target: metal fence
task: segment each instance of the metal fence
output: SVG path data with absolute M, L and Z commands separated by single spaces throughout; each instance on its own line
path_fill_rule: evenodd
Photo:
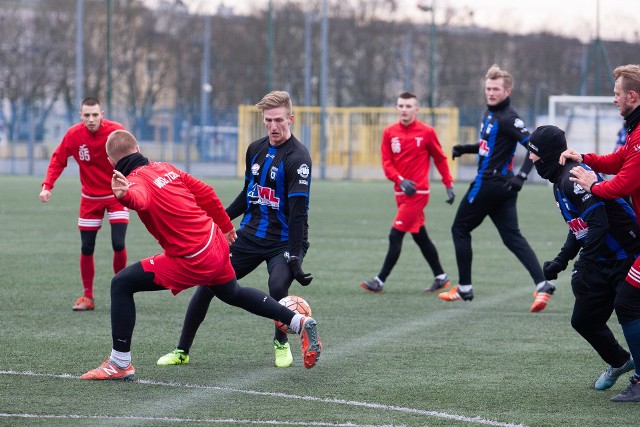
M 385 179 L 381 166 L 380 145 L 383 129 L 398 120 L 395 108 L 381 108 L 367 107 L 347 108 L 331 107 L 326 109 L 326 126 L 325 147 L 322 146 L 321 107 L 294 107 L 293 133 L 310 151 L 314 166 L 314 176 L 318 179 Z M 240 105 L 238 109 L 238 125 L 208 126 L 203 129 L 197 126 L 183 126 L 179 136 L 169 132 L 154 132 L 152 140 L 140 140 L 142 152 L 152 160 L 169 162 L 197 176 L 234 177 L 244 174 L 244 161 L 246 149 L 250 143 L 266 134 L 261 116 L 252 105 Z M 51 138 L 36 142 L 0 140 L 0 174 L 11 174 L 44 176 L 51 155 L 59 143 L 59 138 Z M 458 144 L 461 138 L 458 109 L 454 108 L 422 109 L 417 117 L 423 122 L 434 125 L 444 151 L 448 156 L 453 145 Z M 450 162 L 452 176 L 457 177 L 460 162 Z M 66 173 L 77 174 L 77 166 L 71 160 Z M 461 129 L 466 138 L 469 130 Z M 64 134 L 63 127 L 59 133 Z M 434 174 L 439 173 L 433 168 Z
M 376 108 L 364 107 L 348 108 L 332 107 L 326 109 L 326 126 L 325 147 L 322 147 L 321 128 L 321 107 L 294 107 L 294 120 L 291 132 L 310 150 L 314 167 L 314 175 L 316 179 L 323 176 L 318 171 L 323 170 L 325 179 L 385 179 L 381 166 L 380 145 L 383 129 L 398 120 L 396 108 Z M 418 118 L 426 123 L 433 124 L 445 153 L 450 153 L 453 145 L 458 144 L 459 136 L 458 110 L 454 108 L 437 108 L 432 110 L 425 109 L 419 113 Z M 260 114 L 256 110 L 254 106 L 242 105 L 239 107 L 238 171 L 244 171 L 244 153 L 251 142 L 265 135 L 265 131 Z M 456 176 L 457 163 L 451 163 L 451 173 Z

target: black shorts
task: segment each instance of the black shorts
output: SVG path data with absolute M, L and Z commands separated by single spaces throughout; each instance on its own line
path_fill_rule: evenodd
M 238 279 L 242 278 L 254 270 L 264 261 L 267 263 L 267 268 L 270 275 L 275 265 L 282 264 L 286 264 L 288 261 L 287 257 L 289 245 L 288 241 L 280 242 L 275 242 L 255 237 L 239 231 L 237 234 L 237 239 L 231 246 L 231 262 Z M 308 241 L 304 241 L 301 253 L 297 255 L 303 260 L 309 246 Z

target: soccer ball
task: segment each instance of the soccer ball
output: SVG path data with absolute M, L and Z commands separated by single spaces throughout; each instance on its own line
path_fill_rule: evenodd
M 290 295 L 283 298 L 279 301 L 280 304 L 304 316 L 311 317 L 311 309 L 307 301 L 302 298 L 297 296 Z M 275 325 L 283 332 L 290 334 L 295 334 L 295 332 L 288 327 L 288 325 L 278 321 L 274 320 Z

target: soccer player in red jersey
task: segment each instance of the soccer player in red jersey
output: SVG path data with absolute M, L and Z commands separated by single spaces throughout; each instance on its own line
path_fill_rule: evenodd
M 113 277 L 111 287 L 112 352 L 109 358 L 97 368 L 82 375 L 82 379 L 91 380 L 131 379 L 136 372 L 131 363 L 131 342 L 136 316 L 134 293 L 144 291 L 170 290 L 174 295 L 193 286 L 206 287 L 223 302 L 242 308 L 252 313 L 285 323 L 302 337 L 302 351 L 305 368 L 312 368 L 316 363 L 323 347 L 318 338 L 316 321 L 291 310 L 258 289 L 239 286 L 229 256 L 229 246 L 237 238 L 234 226 L 212 187 L 167 163 L 150 162 L 139 152 L 136 137 L 124 130 L 117 130 L 109 136 L 106 147 L 108 155 L 115 168 L 111 182 L 113 192 L 122 204 L 137 212 L 141 221 L 162 247 L 164 252 L 131 264 Z
M 440 263 L 436 248 L 426 232 L 424 210 L 429 200 L 429 175 L 431 158 L 440 173 L 447 192 L 447 203 L 452 204 L 455 198 L 453 187 L 453 180 L 450 174 L 448 164 L 434 129 L 416 119 L 419 108 L 416 95 L 406 92 L 401 94 L 397 100 L 396 107 L 400 121 L 384 129 L 381 146 L 382 164 L 385 175 L 393 183 L 398 210 L 389 234 L 389 247 L 382 267 L 377 276 L 372 279 L 361 282 L 360 286 L 368 292 L 379 293 L 383 291 L 384 283 L 400 256 L 403 238 L 407 232 L 411 234 L 435 276 L 433 284 L 424 292 L 432 292 L 448 286 L 450 282 Z
M 61 142 L 52 155 L 39 197 L 44 204 L 49 201 L 56 181 L 67 165 L 68 158 L 72 156 L 78 164 L 81 187 L 81 197 L 78 222 L 81 239 L 80 272 L 84 290 L 83 296 L 77 299 L 73 307 L 75 311 L 94 310 L 93 284 L 94 280 L 94 250 L 98 230 L 101 228 L 105 211 L 111 227 L 111 237 L 114 254 L 113 259 L 113 269 L 116 274 L 126 266 L 127 256 L 125 245 L 125 236 L 129 219 L 128 209 L 120 204 L 114 196 L 110 187 L 110 179 L 113 168 L 108 160 L 105 148 L 107 137 L 112 131 L 124 128 L 121 124 L 104 119 L 104 113 L 98 99 L 89 97 L 82 101 L 80 113 L 81 122 L 68 129 Z

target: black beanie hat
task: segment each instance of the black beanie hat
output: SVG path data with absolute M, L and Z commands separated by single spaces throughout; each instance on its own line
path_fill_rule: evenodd
M 539 126 L 531 135 L 527 143 L 527 146 L 529 150 L 541 158 L 559 157 L 560 154 L 567 149 L 567 142 L 565 138 L 565 132 L 557 127 L 552 125 Z

